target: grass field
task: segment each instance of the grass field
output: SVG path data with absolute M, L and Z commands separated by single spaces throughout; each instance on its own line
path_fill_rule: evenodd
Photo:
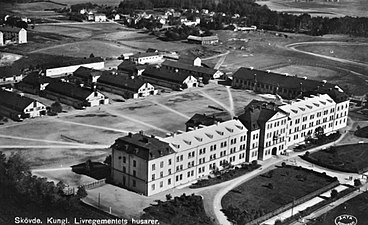
M 368 144 L 352 144 L 350 145 L 346 145 L 336 146 L 329 149 L 316 152 L 310 154 L 308 158 L 316 161 L 322 166 L 331 166 L 337 170 L 357 172 L 360 171 L 364 171 L 364 172 L 368 171 L 368 153 L 367 148 Z
M 306 223 L 309 225 L 328 225 L 335 224 L 335 220 L 338 216 L 345 215 L 349 215 L 353 216 L 357 218 L 358 222 L 357 224 L 365 224 L 368 220 L 368 192 L 365 192 L 342 204 L 324 214 L 317 218 L 313 221 Z
M 301 46 L 297 48 L 301 50 L 319 54 L 334 57 L 345 59 L 358 62 L 367 63 L 368 61 L 368 45 L 363 45 L 345 44 L 347 45 L 342 44 L 338 45 L 334 44 L 333 45 L 325 44 L 313 44 L 315 45 Z
M 221 203 L 224 210 L 229 209 L 232 207 L 238 208 L 240 212 L 246 212 L 244 217 L 240 218 L 240 215 L 227 216 L 230 221 L 234 220 L 241 224 L 248 222 L 265 214 L 273 211 L 306 195 L 322 188 L 328 185 L 334 181 L 332 177 L 324 176 L 318 173 L 296 167 L 288 167 L 277 168 L 250 180 L 232 190 L 222 198 Z
M 288 66 L 273 70 L 273 72 L 280 73 L 287 73 L 291 75 L 296 75 L 300 77 L 308 77 L 308 79 L 323 80 L 330 80 L 338 75 L 338 72 L 328 69 L 317 67 L 298 65 L 290 65 L 292 66 Z

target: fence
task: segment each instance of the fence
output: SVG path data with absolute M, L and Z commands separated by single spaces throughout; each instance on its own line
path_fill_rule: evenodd
M 290 209 L 295 206 L 303 203 L 313 198 L 314 197 L 319 195 L 339 185 L 339 183 L 340 182 L 336 181 L 332 183 L 305 196 L 294 201 L 293 202 L 279 208 L 256 219 L 245 224 L 248 225 L 254 225 L 259 224 L 264 221 L 277 215 L 285 211 Z
M 92 189 L 103 185 L 106 184 L 106 179 L 104 178 L 105 179 L 98 180 L 90 183 L 84 184 L 78 187 L 84 187 L 86 189 Z

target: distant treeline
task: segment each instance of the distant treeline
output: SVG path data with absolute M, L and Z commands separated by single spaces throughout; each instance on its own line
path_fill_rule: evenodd
M 126 13 L 130 13 L 137 9 L 142 10 L 157 8 L 167 8 L 167 7 L 179 9 L 185 8 L 206 9 L 217 12 L 222 12 L 229 15 L 238 14 L 242 17 L 246 17 L 245 21 L 247 25 L 254 25 L 262 29 L 292 32 L 299 32 L 313 35 L 336 34 L 345 34 L 357 36 L 368 36 L 368 18 L 350 17 L 349 16 L 336 18 L 318 17 L 312 17 L 308 14 L 299 15 L 294 15 L 270 10 L 267 6 L 261 6 L 255 3 L 255 0 L 221 0 L 216 5 L 216 0 L 125 0 L 119 4 L 119 8 Z M 226 20 L 226 16 L 216 16 L 211 27 L 213 29 L 223 29 L 222 22 Z

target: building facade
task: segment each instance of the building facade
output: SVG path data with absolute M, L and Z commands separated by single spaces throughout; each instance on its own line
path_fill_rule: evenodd
M 27 43 L 27 30 L 23 29 L 25 28 L 12 27 L 4 26 L 0 26 L 0 46 L 3 46 L 9 44 L 20 44 Z
M 173 134 L 165 138 L 148 137 L 142 133 L 134 134 L 130 134 L 126 137 L 120 138 L 112 145 L 112 175 L 114 182 L 135 191 L 149 196 L 196 180 L 202 177 L 206 177 L 212 172 L 216 170 L 221 169 L 228 163 L 235 165 L 240 164 L 245 162 L 247 131 L 240 121 L 236 120 L 232 120 L 216 124 L 207 127 L 202 125 L 188 132 L 180 132 Z
M 27 97 L 22 94 L 18 94 L 16 93 L 3 90 L 0 90 L 0 114 L 16 121 L 21 121 L 26 118 L 33 118 L 41 116 L 46 115 L 46 106 L 40 102 L 33 99 Z
M 58 64 L 50 65 L 46 65 L 44 69 L 44 75 L 50 77 L 59 77 L 71 75 L 80 67 L 84 67 L 93 69 L 97 70 L 101 70 L 104 69 L 104 61 L 103 59 L 98 57 L 93 57 L 95 58 L 90 58 L 78 60 L 59 62 Z

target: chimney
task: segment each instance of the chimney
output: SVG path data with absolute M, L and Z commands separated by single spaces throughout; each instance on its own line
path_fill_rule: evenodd
M 128 137 L 132 138 L 130 137 L 132 137 L 132 133 L 130 131 L 128 134 Z

